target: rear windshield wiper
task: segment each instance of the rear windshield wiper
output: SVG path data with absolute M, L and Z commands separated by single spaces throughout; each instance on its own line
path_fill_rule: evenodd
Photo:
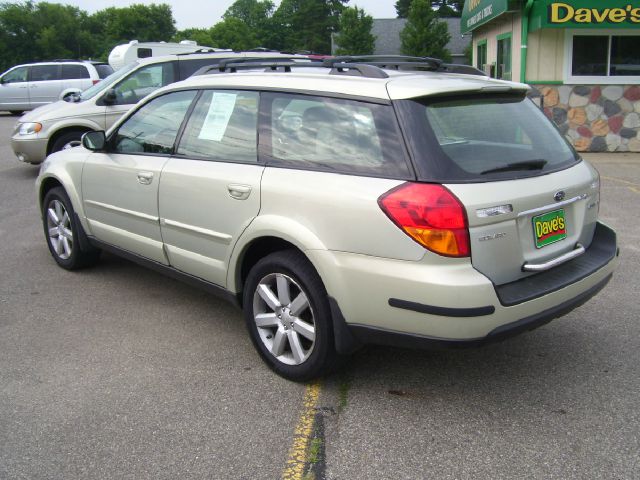
M 481 175 L 492 173 L 496 173 L 512 171 L 525 170 L 541 170 L 548 162 L 545 160 L 531 160 L 522 162 L 512 163 L 499 167 L 487 170 L 481 172 Z

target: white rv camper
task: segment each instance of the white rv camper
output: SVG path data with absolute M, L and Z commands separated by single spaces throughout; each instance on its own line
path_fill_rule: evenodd
M 201 50 L 209 52 L 221 51 L 221 49 L 198 45 L 196 41 L 184 40 L 178 43 L 158 42 L 143 42 L 141 43 L 136 40 L 133 40 L 128 43 L 116 46 L 110 53 L 108 58 L 108 62 L 115 71 L 140 58 L 174 54 L 195 52 Z

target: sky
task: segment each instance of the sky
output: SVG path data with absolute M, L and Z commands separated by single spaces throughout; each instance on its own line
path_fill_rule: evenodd
M 182 30 L 188 28 L 207 28 L 220 21 L 222 15 L 235 0 L 48 0 L 52 2 L 76 6 L 90 13 L 112 6 L 119 7 L 126 7 L 134 3 L 148 4 L 153 3 L 166 3 L 171 5 L 177 29 Z M 374 18 L 395 18 L 396 14 L 394 6 L 396 0 L 350 0 L 347 6 L 357 6 L 363 9 Z M 280 0 L 274 0 L 274 4 L 279 5 Z

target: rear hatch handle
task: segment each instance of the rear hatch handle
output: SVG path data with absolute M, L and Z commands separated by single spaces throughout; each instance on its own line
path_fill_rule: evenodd
M 548 270 L 573 259 L 585 253 L 585 247 L 578 242 L 575 249 L 569 252 L 551 260 L 545 263 L 537 264 L 525 263 L 522 267 L 522 271 L 527 272 L 539 272 Z

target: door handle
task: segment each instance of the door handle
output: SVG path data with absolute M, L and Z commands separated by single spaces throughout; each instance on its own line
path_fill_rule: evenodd
M 143 185 L 150 185 L 152 182 L 154 174 L 151 172 L 138 172 L 137 177 L 139 183 Z
M 243 200 L 247 199 L 250 195 L 252 188 L 250 185 L 234 184 L 230 184 L 227 186 L 229 194 L 233 198 L 239 200 Z

